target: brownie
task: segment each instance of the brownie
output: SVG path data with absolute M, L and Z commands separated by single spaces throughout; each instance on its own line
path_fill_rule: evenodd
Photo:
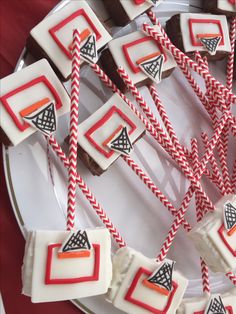
M 226 10 L 222 9 L 218 7 L 218 0 L 203 0 L 203 10 L 206 12 L 208 12 L 216 14 L 221 14 L 225 15 L 229 17 L 235 17 L 236 15 L 236 8 L 234 4 L 234 11 Z M 225 5 L 227 5 L 228 0 L 225 0 Z M 229 3 L 228 5 L 230 5 Z M 233 4 L 232 5 L 233 7 Z
M 174 45 L 183 52 L 191 58 L 194 59 L 194 51 L 192 52 L 186 52 L 184 48 L 183 39 L 180 24 L 180 14 L 177 14 L 173 16 L 166 22 L 166 32 L 168 36 Z M 206 56 L 209 61 L 217 61 L 222 60 L 228 56 L 229 52 L 223 51 L 217 51 L 214 56 L 210 54 L 206 51 L 200 51 L 200 53 L 202 57 Z

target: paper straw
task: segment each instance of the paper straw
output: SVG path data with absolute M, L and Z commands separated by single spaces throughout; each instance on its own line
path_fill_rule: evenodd
M 101 68 L 96 64 L 92 64 L 94 65 L 91 65 L 92 70 L 93 70 L 104 84 L 115 93 L 118 93 L 120 96 L 129 106 L 137 116 L 144 124 L 149 133 L 155 138 L 159 137 L 156 131 L 153 126 L 149 123 L 147 119 L 144 118 L 132 103 L 117 87 Z M 230 272 L 226 274 L 226 275 L 233 284 L 236 285 L 236 276 L 231 272 Z M 182 203 L 187 201 L 186 200 L 188 196 L 191 201 L 191 191 L 192 189 L 190 187 L 190 191 L 186 193 Z
M 186 206 L 181 206 L 181 207 L 176 216 L 169 231 L 165 241 L 162 247 L 158 256 L 158 260 L 162 260 L 165 259 L 174 239 L 181 224 L 181 222 L 187 210 Z M 227 121 L 227 116 L 228 115 L 224 114 L 221 119 L 217 129 L 209 143 L 208 149 L 206 151 L 203 157 L 200 165 L 197 170 L 196 175 L 196 179 L 199 180 L 206 166 L 209 159 L 213 153 L 213 150 L 219 138 L 221 133 L 224 126 Z M 193 190 L 191 185 L 188 191 Z
M 209 161 L 211 165 L 213 172 L 213 173 L 216 177 L 219 184 L 221 194 L 224 195 L 226 194 L 226 192 L 223 181 L 221 177 L 221 176 L 214 154 L 213 154 Z M 201 135 L 203 143 L 205 148 L 205 150 L 207 146 L 209 141 L 208 138 L 207 134 L 204 132 L 203 131 Z
M 236 193 L 236 158 L 234 161 L 233 167 L 232 180 L 231 179 L 232 185 L 233 193 Z
M 224 193 L 229 195 L 232 191 L 231 186 L 230 177 L 227 164 L 227 156 L 224 147 L 222 139 L 222 136 L 221 136 L 217 145 L 218 153 L 221 167 L 222 171 L 222 175 L 225 189 L 224 188 Z M 214 130 L 216 127 L 218 122 L 218 118 L 216 114 L 215 106 L 212 106 L 210 109 L 212 113 L 213 124 Z M 205 63 L 208 68 L 208 63 L 206 59 L 204 61 L 201 57 L 199 53 L 196 53 L 196 56 L 200 64 Z M 205 82 L 208 89 L 209 98 L 213 101 L 213 99 L 211 96 L 214 92 L 213 90 L 210 94 L 210 89 L 209 82 Z M 227 128 L 228 124 L 229 123 L 227 123 L 222 133 L 223 136 L 225 128 Z
M 168 38 L 163 36 L 163 34 L 158 33 L 154 28 L 146 23 L 143 24 L 143 29 L 145 33 L 146 33 L 153 38 L 164 47 L 169 50 L 172 54 L 174 56 L 179 59 L 188 66 L 200 75 L 206 80 L 210 82 L 214 89 L 220 90 L 223 96 L 229 101 L 233 103 L 236 103 L 236 95 L 235 95 L 231 92 L 222 84 L 215 79 L 209 72 L 206 67 L 202 66 L 202 67 L 192 60 L 186 55 L 171 43 L 171 42 Z
M 77 184 L 81 190 L 84 195 L 87 199 L 93 208 L 100 219 L 111 234 L 111 235 L 119 246 L 119 247 L 123 247 L 127 245 L 126 244 L 121 236 L 117 230 L 108 217 L 106 213 L 102 207 L 98 202 L 82 178 L 77 172 L 76 175 L 76 180 Z M 61 147 L 57 142 L 55 138 L 51 136 L 49 139 L 49 143 L 53 150 L 62 162 L 65 168 L 69 169 L 69 160 L 66 156 Z
M 192 171 L 184 155 L 180 155 L 164 131 L 152 112 L 151 111 L 146 102 L 136 87 L 133 83 L 127 72 L 122 67 L 118 67 L 118 72 L 121 77 L 128 88 L 131 92 L 137 102 L 151 122 L 156 130 L 158 132 L 159 136 L 157 140 L 158 142 L 163 148 L 177 163 L 185 175 L 199 191 L 205 203 L 209 210 L 213 210 L 214 206 L 206 194 L 203 190 L 201 186 L 194 176 Z
M 203 292 L 207 294 L 208 295 L 210 295 L 210 288 L 209 275 L 209 271 L 208 267 L 203 259 L 200 256 L 200 263 L 201 267 L 202 279 Z M 194 173 L 196 173 L 199 166 L 199 159 L 198 144 L 196 139 L 195 138 L 191 140 L 192 153 L 193 157 L 193 167 Z M 196 210 L 197 222 L 201 221 L 203 217 L 203 210 L 199 193 L 197 191 L 195 194 L 196 206 Z
M 78 122 L 79 100 L 80 78 L 80 33 L 76 28 L 73 32 L 73 40 L 72 63 L 71 88 L 71 98 L 70 121 L 69 146 L 69 158 L 68 181 L 68 192 L 67 215 L 67 230 L 71 230 L 74 229 L 75 223 L 76 197 L 76 180 L 77 158 L 77 151 L 78 129 Z

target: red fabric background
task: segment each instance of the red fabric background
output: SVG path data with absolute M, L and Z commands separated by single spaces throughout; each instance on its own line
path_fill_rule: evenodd
M 28 297 L 21 295 L 21 268 L 24 250 L 24 240 L 16 221 L 11 206 L 4 177 L 2 158 L 2 148 L 0 154 L 0 176 L 1 180 L 0 195 L 0 210 L 1 214 L 0 227 L 1 254 L 0 257 L 0 289 L 2 294 L 4 306 L 7 314 L 40 314 L 44 313 L 71 314 L 83 313 L 69 302 L 57 302 L 42 304 L 33 304 Z M 28 34 L 31 28 L 39 22 L 58 2 L 58 0 L 0 0 L 0 37 L 1 41 L 0 50 L 0 76 L 1 78 L 13 72 L 17 60 L 24 46 Z

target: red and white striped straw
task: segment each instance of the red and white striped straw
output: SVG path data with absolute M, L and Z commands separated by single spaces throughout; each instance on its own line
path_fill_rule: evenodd
M 181 156 L 183 156 L 183 154 L 186 158 L 183 148 L 183 147 L 180 143 L 177 136 L 172 124 L 167 114 L 164 106 L 158 94 L 156 87 L 153 84 L 149 86 L 149 91 L 152 98 L 156 106 L 158 112 L 163 122 L 169 136 L 173 144 L 178 151 Z
M 232 181 L 232 187 L 233 193 L 236 193 L 236 159 L 234 160 L 233 169 L 232 178 L 231 183 Z
M 181 224 L 181 222 L 187 210 L 188 209 L 183 206 L 181 206 L 174 220 L 163 245 L 158 256 L 158 260 L 164 260 L 170 248 L 179 228 Z M 200 165 L 197 170 L 196 175 L 196 179 L 199 180 L 206 166 L 209 159 L 213 153 L 213 150 L 219 138 L 221 133 L 224 126 L 227 121 L 227 114 L 224 114 L 221 119 L 217 129 L 209 143 L 208 149 L 206 151 L 203 157 Z M 188 190 L 190 191 L 193 190 L 191 185 Z
M 115 93 L 118 93 L 121 98 L 127 103 L 132 110 L 137 116 L 144 124 L 145 125 L 147 130 L 154 138 L 158 138 L 158 135 L 156 131 L 153 126 L 149 123 L 147 119 L 145 119 L 132 103 L 117 87 L 101 68 L 96 64 L 92 64 L 94 65 L 91 65 L 92 70 L 93 70 L 104 84 Z M 230 272 L 226 274 L 226 275 L 233 284 L 236 285 L 236 276 L 231 272 Z M 190 200 L 189 201 L 190 203 L 191 197 L 191 189 L 190 187 L 190 192 L 185 193 L 185 198 L 183 199 L 182 204 L 187 201 L 186 200 L 189 195 Z
M 231 17 L 230 24 L 230 36 L 231 52 L 228 57 L 227 66 L 227 72 L 226 85 L 229 90 L 232 90 L 233 77 L 234 63 L 235 44 L 236 36 L 236 17 Z
M 208 296 L 210 293 L 209 270 L 208 267 L 203 259 L 200 256 L 200 263 L 201 267 L 202 279 L 203 292 L 207 294 Z M 196 173 L 199 166 L 199 155 L 197 139 L 195 139 L 195 138 L 191 140 L 191 144 L 193 159 L 193 167 L 194 173 Z M 201 202 L 200 196 L 198 192 L 195 193 L 196 210 L 197 222 L 201 221 L 203 217 L 204 213 L 203 212 L 203 208 Z
M 173 56 L 174 56 L 179 59 L 188 66 L 200 75 L 206 80 L 209 81 L 213 88 L 219 90 L 225 98 L 229 101 L 233 103 L 236 103 L 236 95 L 235 95 L 230 91 L 222 84 L 213 77 L 209 72 L 206 67 L 203 66 L 199 66 L 196 62 L 191 59 L 176 47 L 172 44 L 168 37 L 164 37 L 162 33 L 157 32 L 154 28 L 146 23 L 143 24 L 143 29 L 145 33 L 146 33 L 153 38 L 160 44 L 171 52 Z
M 229 172 L 227 164 L 227 155 L 223 145 L 222 136 L 221 136 L 217 145 L 218 153 L 221 167 L 222 171 L 223 180 L 225 189 L 224 193 L 226 194 L 230 194 L 232 192 L 230 178 Z M 209 96 L 210 101 L 211 99 L 212 106 L 210 107 L 210 111 L 212 116 L 213 124 L 213 128 L 215 129 L 217 125 L 218 121 L 218 118 L 216 113 L 216 109 L 213 96 L 211 97 L 214 93 L 214 91 L 211 91 L 211 87 L 207 81 L 206 80 L 207 93 Z M 204 63 L 208 68 L 208 64 L 207 59 L 203 60 L 199 53 L 196 53 L 197 61 L 198 59 L 199 64 L 203 64 Z M 222 133 L 222 135 L 223 135 L 228 126 L 228 123 L 227 123 Z
M 84 195 L 87 199 L 92 207 L 95 211 L 98 216 L 110 233 L 113 238 L 119 246 L 119 247 L 123 247 L 127 245 L 126 244 L 121 236 L 111 221 L 102 207 L 98 202 L 82 178 L 77 172 L 76 174 L 76 182 L 78 186 L 81 190 Z M 51 136 L 49 139 L 49 143 L 53 150 L 59 158 L 63 164 L 66 169 L 70 168 L 69 167 L 69 160 L 66 156 L 61 147 L 57 142 L 55 138 Z
M 218 187 L 220 187 L 220 193 L 223 195 L 227 194 L 226 193 L 226 192 L 222 178 L 219 170 L 218 165 L 215 158 L 214 154 L 213 154 L 209 161 L 211 165 L 213 173 L 217 179 L 218 183 Z M 203 131 L 201 135 L 203 143 L 206 150 L 206 148 L 209 142 L 207 134 L 204 132 Z
M 184 154 L 180 155 L 173 144 L 169 139 L 165 132 L 150 109 L 146 102 L 136 87 L 133 83 L 130 77 L 123 67 L 119 67 L 118 72 L 119 74 L 139 105 L 150 121 L 153 125 L 159 135 L 157 141 L 170 156 L 174 160 L 175 160 L 185 175 L 199 191 L 206 205 L 209 210 L 213 210 L 214 206 L 206 194 L 203 190 L 200 184 L 196 179 Z
M 76 180 L 77 158 L 77 154 L 78 132 L 78 122 L 79 100 L 80 78 L 80 33 L 76 28 L 73 32 L 73 39 L 72 62 L 71 87 L 71 98 L 70 121 L 69 144 L 69 157 L 68 180 L 68 193 L 67 216 L 67 230 L 73 230 L 75 223 L 76 195 Z

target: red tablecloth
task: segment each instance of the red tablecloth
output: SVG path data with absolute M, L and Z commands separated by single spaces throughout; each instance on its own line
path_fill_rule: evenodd
M 83 313 L 69 302 L 57 302 L 42 304 L 32 304 L 29 297 L 21 295 L 21 268 L 24 250 L 24 240 L 16 221 L 12 210 L 8 194 L 4 177 L 2 158 L 2 149 L 0 152 L 0 175 L 1 179 L 0 196 L 0 209 L 1 213 L 0 228 L 1 241 L 0 268 L 1 273 L 0 278 L 0 289 L 2 294 L 4 306 L 7 314 L 40 314 L 44 313 L 71 314 Z M 24 46 L 26 38 L 31 28 L 39 22 L 59 1 L 57 0 L 1 0 L 0 9 L 0 36 L 1 40 L 0 51 L 0 76 L 1 78 L 9 74 L 13 71 L 18 58 Z

